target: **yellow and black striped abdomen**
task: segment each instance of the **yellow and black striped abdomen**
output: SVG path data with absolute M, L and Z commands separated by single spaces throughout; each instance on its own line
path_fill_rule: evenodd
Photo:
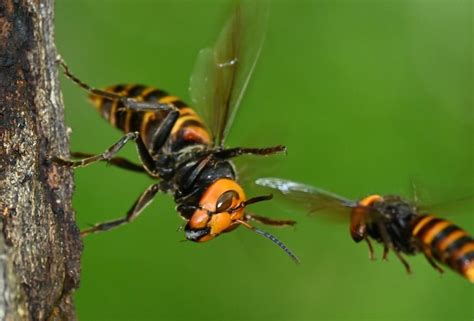
M 464 230 L 446 220 L 434 217 L 430 215 L 422 215 L 416 221 L 413 227 L 412 232 L 413 237 L 423 246 L 423 250 L 428 256 L 433 258 L 440 262 L 445 264 L 474 283 L 474 239 Z
M 180 115 L 170 134 L 172 149 L 177 150 L 172 146 L 181 147 L 192 144 L 210 144 L 211 140 L 210 136 L 201 119 L 188 105 L 175 96 L 170 95 L 165 91 L 152 87 L 128 84 L 129 85 L 117 85 L 106 88 L 105 91 L 112 92 L 125 97 L 133 98 L 139 101 L 154 102 L 158 102 L 162 104 L 169 104 L 179 109 Z M 91 95 L 90 99 L 92 103 L 106 120 L 114 126 L 126 132 L 138 131 L 147 146 L 151 146 L 154 134 L 163 120 L 167 116 L 168 111 L 136 111 L 124 107 L 121 101 L 115 101 L 99 96 Z

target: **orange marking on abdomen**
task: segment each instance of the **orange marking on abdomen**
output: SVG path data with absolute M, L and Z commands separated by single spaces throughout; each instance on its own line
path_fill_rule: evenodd
M 455 260 L 462 258 L 465 254 L 469 252 L 474 251 L 474 241 L 473 243 L 472 241 L 467 243 L 455 252 L 452 256 Z
M 186 116 L 193 115 L 198 117 L 196 113 L 192 108 L 188 107 L 184 107 L 179 110 L 180 116 Z
M 156 88 L 152 87 L 146 87 L 142 92 L 139 97 L 143 100 L 144 100 L 144 96 L 145 97 L 151 92 L 156 90 Z
M 183 138 L 184 140 L 189 141 L 194 141 L 209 144 L 211 141 L 209 133 L 204 129 L 200 127 L 194 126 L 189 126 L 184 129 Z
M 438 251 L 443 252 L 445 251 L 447 247 L 460 238 L 466 236 L 467 234 L 465 231 L 461 230 L 457 230 L 450 234 L 445 238 L 439 242 L 439 243 L 436 247 Z
M 429 215 L 428 215 L 424 217 L 416 224 L 412 231 L 412 235 L 414 236 L 418 236 L 417 235 L 422 228 L 432 220 L 434 219 L 434 217 Z
M 202 122 L 200 118 L 196 115 L 186 115 L 188 116 L 183 116 L 178 118 L 172 129 L 171 134 L 175 134 L 179 131 L 182 126 L 184 122 L 192 120 L 199 122 L 201 125 L 202 123 Z
M 420 237 L 422 237 L 422 241 L 426 244 L 430 244 L 434 237 L 445 228 L 450 225 L 452 224 L 447 221 L 443 221 L 437 223 L 425 233 Z
M 117 107 L 119 102 L 117 101 L 113 101 L 112 104 L 110 111 L 109 118 L 108 120 L 111 125 L 116 126 L 116 117 Z
M 90 95 L 89 98 L 90 103 L 97 109 L 100 110 L 103 104 L 103 98 L 99 96 L 95 95 Z
M 469 263 L 462 267 L 462 272 L 465 277 L 472 283 L 474 283 L 474 261 L 470 261 Z
M 159 99 L 158 102 L 164 104 L 175 102 L 175 101 L 179 100 L 179 98 L 175 96 L 173 96 L 169 95 L 171 96 L 166 96 Z
M 126 113 L 124 123 L 124 129 L 123 129 L 125 133 L 131 132 L 130 131 L 130 124 L 132 113 L 135 112 L 129 109 L 125 109 Z
M 140 133 L 142 138 L 145 139 L 147 126 L 149 122 L 155 120 L 156 118 L 156 114 L 153 112 L 146 112 L 143 117 L 142 120 L 140 128 Z

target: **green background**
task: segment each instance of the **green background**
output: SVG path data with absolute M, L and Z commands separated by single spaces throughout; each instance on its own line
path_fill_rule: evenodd
M 267 35 L 259 62 L 227 142 L 229 146 L 259 146 L 287 144 L 288 155 L 264 160 L 248 157 L 244 160 L 246 186 L 250 196 L 264 192 L 250 183 L 257 176 L 279 176 L 325 188 L 351 198 L 358 198 L 373 193 L 411 196 L 411 181 L 428 203 L 447 203 L 438 212 L 474 233 L 473 202 L 449 202 L 459 197 L 474 195 L 473 110 L 473 2 L 452 0 L 296 1 L 273 1 Z M 474 316 L 474 287 L 449 269 L 441 278 L 421 256 L 409 257 L 414 273 L 408 277 L 393 254 L 388 262 L 368 261 L 366 244 L 354 244 L 348 233 L 348 223 L 338 224 L 322 218 L 310 218 L 277 200 L 252 206 L 252 211 L 274 217 L 298 219 L 297 228 L 283 229 L 264 228 L 277 236 L 299 255 L 303 264 L 296 266 L 270 242 L 241 228 L 206 244 L 180 242 L 185 236 L 176 230 L 182 221 L 176 214 L 170 195 L 159 195 L 134 224 L 106 233 L 85 239 L 81 287 L 75 296 L 80 320 L 393 320 L 472 320 Z M 188 83 L 198 49 L 212 44 L 225 18 L 228 6 L 227 1 L 57 0 L 56 37 L 59 50 L 77 76 L 93 85 L 102 86 L 124 82 L 156 85 L 189 101 Z M 74 204 L 80 226 L 121 216 L 152 181 L 144 176 L 99 164 L 76 170 L 76 188 Z M 121 136 L 88 105 L 85 92 L 62 77 L 67 123 L 72 129 L 71 151 L 101 152 Z M 121 155 L 137 160 L 134 146 L 127 146 Z M 376 246 L 378 259 L 382 249 Z

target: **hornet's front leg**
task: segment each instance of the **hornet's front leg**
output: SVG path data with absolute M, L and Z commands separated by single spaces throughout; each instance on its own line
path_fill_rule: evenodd
M 364 238 L 367 244 L 369 251 L 369 259 L 371 260 L 375 260 L 375 253 L 371 242 L 368 236 L 365 233 Z
M 383 223 L 378 221 L 377 224 L 378 228 L 384 244 L 384 248 L 383 259 L 386 259 L 389 249 L 392 249 L 393 251 L 404 266 L 407 273 L 411 275 L 411 268 L 409 264 L 404 258 L 398 249 L 395 248 L 391 239 L 388 232 Z
M 157 192 L 161 190 L 160 184 L 153 184 L 142 193 L 127 213 L 125 217 L 118 219 L 101 223 L 96 224 L 90 228 L 81 231 L 81 236 L 85 236 L 94 233 L 110 230 L 119 226 L 130 223 L 138 217 L 146 206 L 150 204 Z

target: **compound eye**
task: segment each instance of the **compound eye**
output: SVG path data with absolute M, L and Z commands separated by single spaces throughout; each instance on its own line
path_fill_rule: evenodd
M 216 213 L 219 213 L 224 212 L 231 208 L 232 207 L 234 198 L 239 200 L 239 196 L 238 193 L 234 190 L 230 190 L 225 192 L 221 195 L 217 201 L 216 206 Z

